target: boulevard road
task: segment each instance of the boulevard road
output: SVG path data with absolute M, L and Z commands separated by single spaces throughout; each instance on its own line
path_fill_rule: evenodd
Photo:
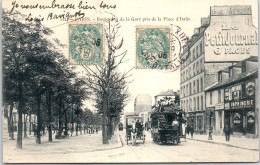
M 258 161 L 259 156 L 257 151 L 253 151 L 220 145 L 190 140 L 184 141 L 177 145 L 170 144 L 164 145 L 157 144 L 153 142 L 150 136 L 150 132 L 146 132 L 146 140 L 144 144 L 141 143 L 134 146 L 130 144 L 126 146 L 124 131 L 120 131 L 121 138 L 123 142 L 123 146 L 119 148 L 115 149 L 101 151 L 89 152 L 72 153 L 56 154 L 50 154 L 38 155 L 28 156 L 27 162 L 36 162 L 37 160 L 41 162 L 46 162 L 50 163 L 58 161 L 64 163 L 76 162 L 80 163 L 85 162 L 243 162 Z M 16 162 L 17 161 L 26 161 L 17 158 Z

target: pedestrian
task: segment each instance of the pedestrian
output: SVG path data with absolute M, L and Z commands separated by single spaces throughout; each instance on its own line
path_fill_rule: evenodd
M 227 123 L 224 128 L 225 138 L 226 136 L 226 141 L 230 141 L 230 137 L 231 129 L 229 125 Z
M 188 125 L 186 129 L 187 134 L 189 135 L 190 130 L 190 126 Z
M 191 138 L 193 138 L 194 128 L 192 124 L 189 129 L 189 130 L 191 134 Z

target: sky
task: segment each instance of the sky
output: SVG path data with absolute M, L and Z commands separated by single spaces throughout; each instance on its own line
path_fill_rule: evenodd
M 218 0 L 181 0 L 183 1 L 175 0 L 159 0 L 161 1 L 153 0 L 133 0 L 129 1 L 125 0 L 109 0 L 111 1 L 104 0 L 103 3 L 116 5 L 116 9 L 107 9 L 109 10 L 100 9 L 97 7 L 103 0 L 97 0 L 93 1 L 87 0 L 89 1 L 81 1 L 85 4 L 97 6 L 96 10 L 81 9 L 82 12 L 93 21 L 97 21 L 97 17 L 105 17 L 110 15 L 106 12 L 112 13 L 118 17 L 119 19 L 128 17 L 131 21 L 119 21 L 121 26 L 118 38 L 123 37 L 124 41 L 123 47 L 116 53 L 121 53 L 127 49 L 126 59 L 130 59 L 119 68 L 120 72 L 125 72 L 134 67 L 135 67 L 136 36 L 135 26 L 142 25 L 148 27 L 148 25 L 157 26 L 166 26 L 171 24 L 179 26 L 184 33 L 188 36 L 191 37 L 195 28 L 200 26 L 201 17 L 208 17 L 210 13 L 210 6 L 217 5 L 234 5 L 239 3 L 241 5 L 252 5 L 253 23 L 257 28 L 258 23 L 257 16 L 257 1 L 253 0 L 246 1 L 228 0 L 230 1 Z M 160 92 L 165 90 L 172 89 L 175 91 L 179 90 L 180 86 L 180 70 L 172 71 L 144 69 L 134 69 L 131 73 L 133 82 L 129 85 L 129 89 L 131 96 L 130 101 L 125 108 L 126 113 L 134 110 L 134 99 L 139 94 L 149 94 L 152 98 Z M 22 9 L 19 7 L 14 9 L 22 12 L 27 15 L 31 14 L 34 17 L 42 17 L 46 18 L 43 22 L 44 25 L 53 29 L 54 33 L 53 37 L 59 39 L 62 44 L 68 45 L 68 24 L 66 21 L 52 20 L 46 20 L 48 13 L 59 14 L 70 12 L 71 14 L 79 11 L 79 9 L 70 10 L 56 9 L 43 10 L 39 9 Z M 16 0 L 15 3 L 19 5 L 26 4 L 51 4 L 54 0 L 39 0 L 35 1 L 25 0 Z M 3 0 L 3 7 L 11 11 L 13 0 Z M 78 4 L 79 0 L 72 1 L 66 0 L 55 0 L 56 4 L 62 3 L 63 4 L 69 3 Z M 143 18 L 154 18 L 161 17 L 162 21 L 148 21 L 143 22 Z M 67 59 L 68 57 L 68 47 L 61 49 Z M 92 103 L 94 102 L 85 101 L 86 106 L 93 110 Z M 177 21 L 176 17 L 189 18 L 189 21 Z M 84 68 L 78 67 L 77 71 L 82 72 Z M 162 20 L 162 19 L 167 17 L 166 22 Z M 173 17 L 175 21 L 170 21 Z

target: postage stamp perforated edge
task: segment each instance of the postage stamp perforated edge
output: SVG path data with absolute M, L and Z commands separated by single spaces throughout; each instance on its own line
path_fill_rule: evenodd
M 159 29 L 168 28 L 170 30 L 169 37 L 169 45 L 170 43 L 169 47 L 170 51 L 169 52 L 170 55 L 169 60 L 171 63 L 172 59 L 172 51 L 171 46 L 172 48 L 172 41 L 171 43 L 172 38 L 172 34 L 173 30 L 171 25 L 136 25 L 135 28 L 135 69 L 142 69 L 147 70 L 145 69 L 150 70 L 150 69 L 155 70 L 166 70 L 170 69 L 170 65 L 167 69 L 165 68 L 161 68 L 155 67 L 157 68 L 141 67 L 136 66 L 138 65 L 137 48 L 137 41 L 138 43 L 137 34 L 137 29 L 140 28 L 155 28 Z
M 72 59 L 71 60 L 70 44 L 70 25 L 77 24 L 87 24 L 91 25 L 100 24 L 102 25 L 102 42 L 103 40 L 102 49 L 102 61 L 101 63 L 91 64 L 87 64 L 90 65 L 103 65 L 105 61 L 105 54 L 106 50 L 105 47 L 106 43 L 105 32 L 105 22 L 101 21 L 91 21 L 87 22 L 77 21 L 71 21 L 73 22 L 69 22 L 67 28 L 68 26 L 68 56 L 69 56 L 68 60 L 70 65 L 81 65 L 81 63 L 78 63 Z

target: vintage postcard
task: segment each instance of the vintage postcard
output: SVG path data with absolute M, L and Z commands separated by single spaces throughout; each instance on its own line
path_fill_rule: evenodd
M 36 0 L 2 0 L 2 151 L 2 163 L 199 163 L 210 162 L 219 163 L 242 162 L 259 162 L 259 97 L 258 62 L 258 2 L 254 0 L 245 1 L 239 0 L 181 0 Z

